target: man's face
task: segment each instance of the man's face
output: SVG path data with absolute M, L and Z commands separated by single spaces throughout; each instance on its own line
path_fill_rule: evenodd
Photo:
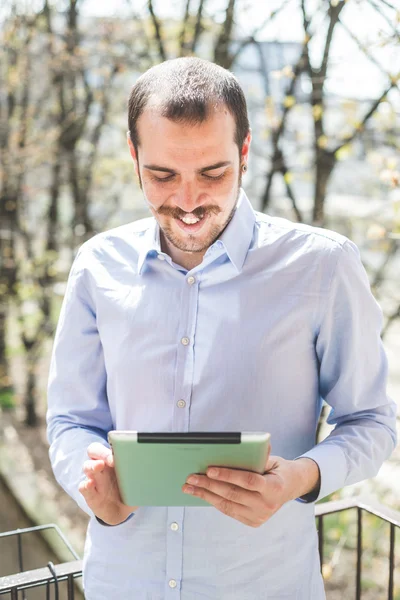
M 138 120 L 138 131 L 140 142 L 138 157 L 128 136 L 128 141 L 142 189 L 151 211 L 158 222 L 167 247 L 175 257 L 182 259 L 182 253 L 197 253 L 200 260 L 209 246 L 216 240 L 229 222 L 236 206 L 241 179 L 241 165 L 246 163 L 250 141 L 250 133 L 244 144 L 240 156 L 235 140 L 235 121 L 225 106 L 213 111 L 207 121 L 195 125 L 173 122 L 161 116 L 156 108 L 147 108 Z

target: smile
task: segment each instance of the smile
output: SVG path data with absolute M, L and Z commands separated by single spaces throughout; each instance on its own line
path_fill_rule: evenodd
M 194 233 L 201 229 L 203 225 L 207 219 L 207 215 L 205 212 L 200 218 L 192 214 L 188 214 L 180 218 L 175 218 L 174 220 L 181 229 L 186 232 Z

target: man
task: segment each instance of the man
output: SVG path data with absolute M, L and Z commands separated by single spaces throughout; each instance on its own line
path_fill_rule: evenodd
M 137 176 L 153 217 L 96 235 L 80 248 L 71 271 L 54 345 L 49 384 L 48 433 L 51 459 L 57 480 L 91 517 L 84 557 L 84 582 L 86 599 L 322 600 L 325 596 L 320 572 L 313 502 L 340 488 L 374 475 L 395 446 L 395 406 L 385 393 L 387 364 L 380 338 L 382 314 L 370 291 L 356 245 L 339 234 L 256 213 L 240 186 L 247 164 L 251 138 L 244 95 L 235 77 L 223 68 L 193 57 L 164 62 L 141 75 L 130 94 L 128 143 Z M 122 504 L 115 481 L 112 454 L 105 439 L 110 429 L 153 431 L 270 431 L 274 452 L 261 475 L 221 468 L 218 477 L 200 476 L 195 484 L 182 483 L 183 489 L 205 498 L 210 507 L 128 507 Z M 332 408 L 330 423 L 336 427 L 326 440 L 316 446 L 315 433 L 323 398 Z

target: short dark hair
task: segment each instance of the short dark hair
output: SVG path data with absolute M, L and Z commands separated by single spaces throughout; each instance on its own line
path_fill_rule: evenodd
M 235 140 L 240 152 L 244 141 L 249 131 L 249 124 L 246 101 L 243 91 L 237 79 L 231 72 L 212 62 L 195 57 L 184 57 L 166 61 L 151 68 L 141 75 L 132 88 L 128 103 L 128 126 L 132 142 L 137 153 L 140 142 L 137 129 L 137 121 L 151 99 L 156 99 L 162 116 L 176 122 L 182 122 L 194 124 L 201 123 L 207 119 L 212 108 L 225 105 L 233 116 L 236 125 Z

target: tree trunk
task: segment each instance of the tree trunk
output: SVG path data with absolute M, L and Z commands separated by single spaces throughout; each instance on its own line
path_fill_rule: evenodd
M 25 421 L 26 425 L 32 427 L 36 426 L 38 421 L 36 408 L 37 390 L 37 382 L 36 369 L 38 361 L 34 347 L 27 354 L 27 374 L 24 397 L 25 399 Z
M 7 312 L 7 308 L 4 302 L 0 306 L 0 393 L 5 392 L 12 391 L 12 384 L 11 379 L 9 375 L 9 367 L 8 360 L 6 354 Z
M 320 149 L 318 149 L 316 155 L 316 169 L 314 195 L 313 220 L 313 226 L 323 227 L 324 223 L 324 209 L 327 187 L 331 175 L 336 163 L 335 155 L 331 152 Z
M 5 193 L 0 199 L 0 390 L 8 390 L 12 389 L 12 385 L 8 362 L 6 356 L 6 333 L 9 304 L 9 300 L 15 292 L 16 276 L 15 249 L 15 234 L 17 217 L 16 202 L 11 195 Z

